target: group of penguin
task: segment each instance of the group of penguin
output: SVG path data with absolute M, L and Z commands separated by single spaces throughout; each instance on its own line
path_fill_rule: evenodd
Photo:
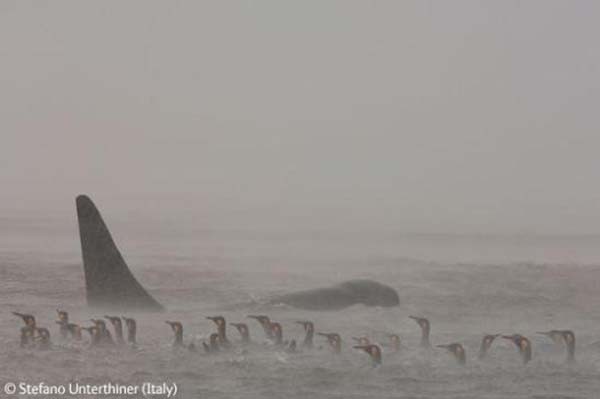
M 83 327 L 78 324 L 70 322 L 68 312 L 61 310 L 57 310 L 58 318 L 56 322 L 59 326 L 59 333 L 63 339 L 70 338 L 76 341 L 83 341 L 83 331 L 87 331 L 90 336 L 92 346 L 105 344 L 112 345 L 116 343 L 121 344 L 125 343 L 122 319 L 127 327 L 127 342 L 131 344 L 136 344 L 136 337 L 137 325 L 136 320 L 132 318 L 112 316 L 104 316 L 112 325 L 115 332 L 116 342 L 103 319 L 91 319 L 93 325 L 88 327 Z M 20 347 L 25 348 L 50 349 L 51 344 L 49 330 L 44 327 L 40 327 L 36 324 L 36 320 L 33 315 L 16 312 L 11 312 L 16 316 L 20 317 L 26 325 L 20 329 Z
M 527 364 L 532 358 L 532 345 L 530 340 L 526 337 L 520 334 L 505 335 L 499 334 L 484 334 L 480 347 L 478 357 L 481 361 L 485 358 L 495 339 L 499 337 L 512 341 L 516 346 L 524 364 Z M 565 345 L 566 349 L 568 363 L 573 363 L 575 360 L 575 335 L 573 331 L 569 330 L 552 330 L 537 333 L 549 337 L 554 343 Z M 409 316 L 411 319 L 415 320 L 420 327 L 422 332 L 421 339 L 421 347 L 428 348 L 432 346 L 429 338 L 431 326 L 429 320 L 423 317 Z M 466 352 L 462 344 L 458 343 L 444 344 L 435 346 L 445 349 L 454 356 L 457 362 L 462 365 L 466 365 Z
M 126 342 L 136 346 L 137 323 L 134 318 L 105 315 L 103 319 L 91 319 L 93 325 L 85 327 L 70 322 L 68 312 L 57 309 L 59 333 L 63 339 L 71 339 L 82 342 L 82 331 L 88 331 L 91 346 L 123 344 Z M 51 347 L 50 332 L 47 328 L 37 326 L 35 316 L 17 312 L 11 312 L 23 320 L 25 326 L 21 328 L 20 345 L 23 348 L 49 349 Z M 284 341 L 282 324 L 272 321 L 267 315 L 249 315 L 248 318 L 256 320 L 263 329 L 266 337 L 275 347 L 288 353 L 295 353 L 299 351 L 297 340 Z M 485 334 L 482 339 L 478 359 L 484 359 L 496 338 L 500 337 L 512 341 L 516 346 L 524 364 L 528 363 L 532 358 L 532 344 L 528 338 L 519 334 L 508 335 L 496 334 Z M 227 322 L 221 315 L 206 317 L 215 323 L 217 331 L 209 335 L 208 343 L 202 342 L 204 351 L 208 354 L 230 349 L 234 346 L 226 335 Z M 549 337 L 554 343 L 566 346 L 567 362 L 571 363 L 575 361 L 575 333 L 570 330 L 551 330 L 537 333 Z M 355 342 L 354 349 L 362 350 L 370 356 L 373 366 L 382 365 L 382 349 L 380 345 L 371 342 L 368 337 L 351 337 Z M 197 350 L 193 342 L 186 346 L 183 341 L 183 324 L 179 321 L 166 321 L 174 333 L 173 347 L 178 348 L 186 348 L 193 352 Z M 426 317 L 408 316 L 418 324 L 421 329 L 421 348 L 432 348 L 430 337 L 431 324 Z M 467 364 L 466 351 L 460 342 L 435 346 L 447 350 L 461 366 Z M 342 339 L 339 333 L 316 332 L 316 335 L 324 337 L 332 352 L 338 354 L 342 352 Z M 304 320 L 294 322 L 303 326 L 305 336 L 302 345 L 303 349 L 312 349 L 315 330 L 313 322 Z M 228 323 L 236 328 L 241 338 L 240 345 L 247 345 L 251 342 L 248 324 L 241 323 Z M 401 340 L 397 334 L 389 334 L 390 346 L 395 353 L 401 349 Z M 113 328 L 115 337 L 111 334 L 104 319 L 108 320 Z M 127 329 L 127 337 L 124 336 L 123 321 Z

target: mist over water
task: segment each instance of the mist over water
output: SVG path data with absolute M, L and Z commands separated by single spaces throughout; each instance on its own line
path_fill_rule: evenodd
M 68 309 L 72 320 L 87 325 L 88 318 L 102 316 L 107 312 L 86 308 L 77 230 L 63 230 L 55 225 L 32 220 L 15 220 L 4 230 L 1 254 L 0 304 L 2 309 L 0 372 L 4 380 L 65 384 L 69 382 L 139 384 L 146 381 L 178 383 L 179 397 L 240 398 L 314 397 L 319 398 L 405 397 L 448 398 L 592 398 L 600 387 L 600 349 L 596 326 L 600 320 L 598 285 L 598 245 L 592 237 L 483 237 L 358 235 L 346 232 L 310 235 L 295 232 L 201 231 L 185 237 L 162 230 L 160 224 L 143 222 L 123 224 L 117 219 L 111 228 L 132 270 L 153 295 L 169 309 L 165 314 L 132 314 L 138 319 L 138 348 L 100 349 L 65 341 L 59 338 L 55 309 Z M 396 308 L 370 308 L 359 305 L 336 312 L 317 312 L 260 304 L 274 294 L 327 285 L 351 278 L 370 278 L 387 283 L 399 291 L 402 304 Z M 209 356 L 171 348 L 172 333 L 163 320 L 181 320 L 184 325 L 184 341 L 200 345 L 216 328 L 205 316 L 223 314 L 229 322 L 247 321 L 255 346 Z M 294 320 L 313 319 L 317 331 L 339 332 L 345 340 L 341 356 L 334 356 L 317 336 L 317 349 L 292 355 L 266 345 L 262 327 L 245 315 L 260 312 L 283 324 L 285 338 L 301 341 L 304 333 Z M 18 348 L 18 332 L 22 322 L 8 312 L 15 310 L 35 314 L 39 325 L 51 328 L 54 347 L 48 351 L 26 350 Z M 476 360 L 482 333 L 526 334 L 533 342 L 533 362 L 523 367 L 513 343 L 496 340 L 487 361 Z M 423 351 L 418 348 L 421 331 L 409 315 L 422 315 L 431 319 L 433 344 L 462 342 L 467 352 L 467 367 L 460 367 L 444 350 Z M 573 329 L 577 337 L 577 364 L 566 366 L 564 350 L 534 332 L 553 329 Z M 351 337 L 365 335 L 384 345 L 383 366 L 373 370 L 366 354 L 351 349 Z M 401 335 L 403 350 L 391 354 L 387 336 L 390 332 Z M 227 332 L 234 344 L 239 337 L 231 325 Z
M 600 103 L 600 3 L 585 1 L 301 1 L 168 2 L 151 0 L 119 2 L 54 1 L 50 2 L 0 1 L 0 383 L 25 380 L 31 384 L 170 382 L 180 385 L 179 398 L 528 398 L 532 399 L 597 398 L 600 391 L 600 217 L 598 107 Z M 142 284 L 169 310 L 163 314 L 135 314 L 139 327 L 137 348 L 95 349 L 59 339 L 55 309 L 64 308 L 78 324 L 106 314 L 86 307 L 74 198 L 85 193 L 96 202 L 129 266 Z M 396 288 L 402 303 L 396 308 L 351 307 L 337 312 L 312 312 L 263 304 L 272 295 L 330 285 L 354 278 L 370 278 Z M 221 313 L 230 322 L 247 321 L 255 346 L 210 356 L 171 349 L 172 336 L 166 318 L 184 323 L 184 340 L 199 346 L 215 328 L 205 317 Z M 290 355 L 264 344 L 262 329 L 245 315 L 260 312 L 281 323 L 286 339 L 303 337 L 297 319 L 313 320 L 318 331 L 339 332 L 345 341 L 341 356 L 333 356 L 319 339 L 318 349 Z M 18 348 L 20 321 L 10 311 L 31 313 L 52 332 L 53 348 L 45 352 Z M 475 360 L 482 333 L 523 333 L 533 341 L 533 362 L 523 367 L 512 343 L 495 341 L 488 361 Z M 385 345 L 387 333 L 399 333 L 405 348 L 395 355 L 384 345 L 383 366 L 373 370 L 366 355 L 350 349 L 351 336 L 365 335 Z M 443 350 L 419 351 L 419 329 L 409 314 L 430 318 L 433 344 L 464 343 L 467 353 L 467 367 L 459 367 Z M 577 339 L 577 364 L 564 365 L 564 350 L 534 332 L 553 329 L 574 329 Z

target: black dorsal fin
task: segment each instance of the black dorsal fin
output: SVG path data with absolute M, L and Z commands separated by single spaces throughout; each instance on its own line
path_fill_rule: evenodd
M 78 219 L 86 286 L 88 306 L 103 307 L 117 309 L 164 310 L 162 306 L 145 290 L 132 274 L 113 240 L 109 231 L 98 210 L 90 198 L 84 195 L 79 195 L 76 200 Z

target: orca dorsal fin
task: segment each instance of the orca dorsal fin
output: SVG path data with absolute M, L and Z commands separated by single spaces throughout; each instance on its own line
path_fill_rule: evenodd
M 128 310 L 132 309 L 157 311 L 164 309 L 142 286 L 136 279 L 126 264 L 98 210 L 90 198 L 85 195 L 79 195 L 76 199 L 76 204 L 86 285 L 87 301 L 89 306 Z

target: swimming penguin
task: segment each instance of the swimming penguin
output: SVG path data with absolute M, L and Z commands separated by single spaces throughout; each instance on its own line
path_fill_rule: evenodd
M 250 342 L 249 330 L 247 324 L 243 323 L 229 323 L 237 329 L 241 337 L 241 339 L 242 343 L 246 344 Z
M 485 334 L 482 339 L 478 356 L 479 359 L 482 360 L 485 358 L 493 342 L 496 338 L 500 336 L 500 334 Z
M 122 316 L 122 318 L 125 322 L 125 324 L 127 328 L 127 342 L 134 345 L 136 344 L 137 324 L 136 320 L 132 318 L 129 318 Z
M 318 335 L 326 337 L 328 342 L 334 353 L 338 354 L 341 353 L 341 344 L 342 340 L 340 335 L 336 333 L 325 333 L 317 332 Z
M 302 325 L 304 329 L 305 333 L 305 337 L 303 343 L 303 347 L 309 349 L 313 348 L 314 326 L 313 322 L 309 321 L 296 321 L 296 323 Z
M 224 317 L 222 316 L 214 316 L 210 317 L 207 317 L 207 319 L 211 320 L 217 325 L 219 340 L 220 345 L 225 348 L 231 346 L 231 345 L 226 335 L 226 322 Z
M 394 352 L 396 352 L 400 351 L 401 347 L 401 340 L 398 334 L 391 334 L 387 337 L 389 337 L 392 348 Z
M 268 316 L 264 315 L 249 315 L 246 317 L 251 318 L 256 320 L 259 322 L 263 329 L 267 338 L 272 339 L 273 338 L 270 319 Z
M 365 336 L 361 336 L 363 337 L 352 337 L 353 340 L 357 342 L 357 346 L 367 346 L 371 344 L 369 338 Z
M 123 344 L 124 342 L 123 329 L 121 318 L 117 316 L 109 316 L 105 315 L 104 317 L 111 323 L 115 332 L 115 336 L 118 344 Z
M 219 351 L 220 350 L 219 343 L 219 334 L 217 333 L 212 333 L 209 337 L 209 344 L 204 343 L 203 341 L 203 346 L 206 353 L 215 353 Z
M 422 332 L 420 346 L 424 348 L 431 348 L 431 344 L 429 339 L 430 331 L 430 323 L 428 319 L 421 317 L 413 316 L 409 316 L 409 317 L 417 322 L 420 327 Z
M 42 350 L 46 350 L 50 348 L 51 344 L 50 339 L 50 333 L 48 329 L 44 328 L 40 328 L 36 327 L 34 332 L 38 334 L 33 338 L 38 342 L 37 348 Z
M 175 336 L 173 344 L 174 347 L 179 347 L 183 346 L 183 326 L 181 322 L 175 321 L 165 321 L 166 324 L 170 325 L 171 328 L 174 333 Z
M 22 348 L 26 348 L 31 346 L 33 342 L 34 334 L 35 331 L 33 327 L 27 326 L 25 326 L 21 328 L 20 333 L 20 347 Z
M 501 337 L 505 339 L 510 340 L 516 345 L 522 358 L 524 364 L 527 364 L 531 360 L 532 356 L 532 348 L 531 343 L 529 339 L 519 334 L 514 334 L 509 336 L 502 335 Z
M 98 329 L 99 343 L 104 344 L 112 345 L 114 342 L 112 336 L 112 335 L 108 329 L 107 330 L 106 323 L 101 319 L 90 319 L 95 325 Z
M 354 346 L 355 349 L 359 349 L 364 351 L 370 355 L 372 362 L 374 367 L 378 366 L 382 364 L 382 354 L 381 349 L 378 345 L 372 344 L 368 344 L 366 345 L 360 345 Z
M 441 345 L 436 345 L 437 347 L 446 349 L 449 352 L 453 354 L 458 364 L 463 365 L 467 364 L 466 363 L 466 357 L 464 347 L 459 343 L 451 343 L 453 344 Z
M 78 324 L 72 323 L 68 323 L 67 325 L 67 329 L 70 334 L 71 338 L 75 340 L 76 341 L 81 341 L 82 339 L 81 328 Z
M 555 343 L 560 344 L 565 344 L 567 352 L 567 362 L 571 363 L 575 361 L 575 336 L 573 331 L 569 330 L 551 330 L 546 332 L 537 332 L 539 334 L 547 336 L 552 339 Z
M 69 333 L 68 325 L 69 323 L 69 317 L 68 312 L 57 309 L 58 319 L 57 324 L 59 324 L 59 332 L 62 338 L 64 339 L 68 337 Z
M 18 312 L 11 312 L 15 315 L 19 317 L 24 321 L 25 325 L 29 327 L 34 328 L 36 327 L 36 323 L 35 318 L 33 315 L 20 313 Z
M 271 322 L 272 339 L 274 344 L 277 345 L 282 345 L 283 343 L 283 338 L 282 327 L 280 323 L 276 322 Z

